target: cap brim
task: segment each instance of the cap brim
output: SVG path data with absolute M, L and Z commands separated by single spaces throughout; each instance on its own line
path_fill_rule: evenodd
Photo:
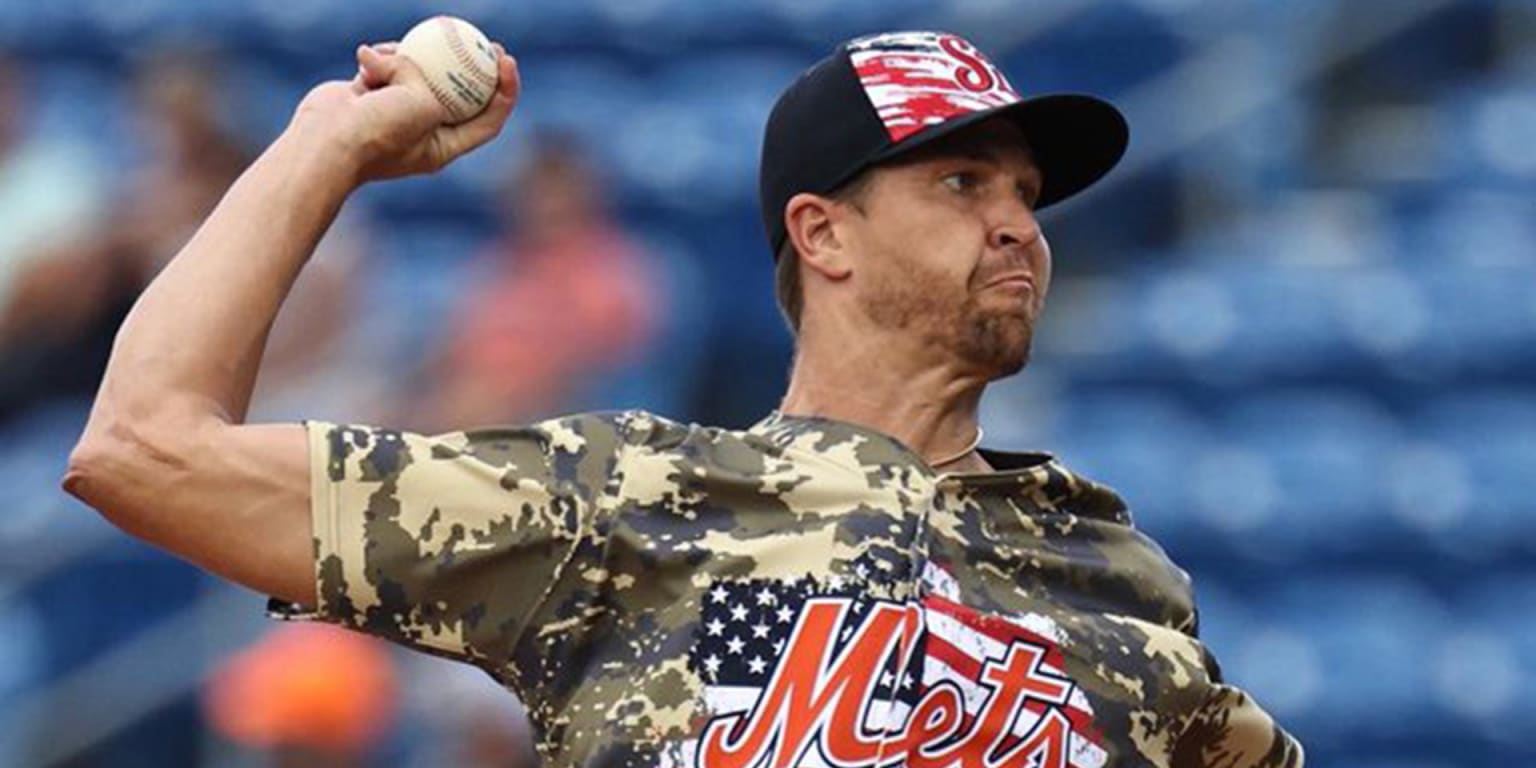
M 1113 105 L 1095 97 L 1078 94 L 1054 94 L 1030 98 L 1007 106 L 967 115 L 921 131 L 884 150 L 873 161 L 878 162 L 896 157 L 974 124 L 997 117 L 1009 119 L 1021 128 L 1042 176 L 1042 190 L 1036 209 L 1043 208 L 1072 196 L 1092 185 L 1110 171 L 1125 153 L 1130 138 L 1126 119 Z

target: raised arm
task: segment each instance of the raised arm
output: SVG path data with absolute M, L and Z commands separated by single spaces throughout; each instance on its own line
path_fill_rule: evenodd
M 234 184 L 191 240 L 144 292 L 121 327 L 86 429 L 71 456 L 63 486 L 122 529 L 241 584 L 295 602 L 313 605 L 315 594 L 309 507 L 310 479 L 305 432 L 299 425 L 247 425 L 243 423 L 267 335 L 279 308 L 314 247 L 349 194 L 366 181 L 434 171 L 499 134 L 516 100 L 519 83 L 514 61 L 501 55 L 499 91 L 485 112 L 462 126 L 443 126 L 445 115 L 413 65 L 382 46 L 358 50 L 359 72 L 354 81 L 324 83 L 307 94 L 286 130 Z

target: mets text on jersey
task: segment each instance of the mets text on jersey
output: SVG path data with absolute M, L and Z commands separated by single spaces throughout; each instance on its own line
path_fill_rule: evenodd
M 1064 673 L 1061 652 L 1050 638 L 1018 621 L 982 613 L 934 594 L 906 604 L 851 595 L 830 597 L 806 582 L 791 584 L 756 580 L 717 584 L 706 599 L 702 627 L 691 661 L 708 682 L 704 695 L 711 718 L 684 763 L 697 768 L 778 768 L 907 766 L 911 768 L 1094 768 L 1108 761 L 1087 700 Z

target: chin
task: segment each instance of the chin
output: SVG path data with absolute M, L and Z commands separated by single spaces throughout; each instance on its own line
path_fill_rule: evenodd
M 1032 343 L 1032 327 L 1027 318 L 1011 313 L 1007 315 L 994 315 L 982 318 L 971 325 L 968 337 L 962 347 L 964 356 L 991 373 L 992 378 L 996 379 L 1014 375 L 1025 368 L 1029 360 Z
M 1011 355 L 996 361 L 994 379 L 1005 378 L 1017 374 L 1027 367 L 1030 355 L 1028 345 L 1015 350 Z

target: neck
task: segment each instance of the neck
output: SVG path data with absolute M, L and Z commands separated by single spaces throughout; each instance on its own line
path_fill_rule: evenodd
M 943 461 L 940 471 L 985 471 L 989 468 L 976 452 L 964 450 L 977 439 L 979 404 L 987 379 L 962 372 L 913 350 L 903 354 L 900 346 L 877 340 L 863 344 L 845 344 L 828 354 L 806 344 L 796 357 L 788 390 L 779 410 L 788 415 L 818 416 L 857 424 L 893 436 L 930 463 Z

